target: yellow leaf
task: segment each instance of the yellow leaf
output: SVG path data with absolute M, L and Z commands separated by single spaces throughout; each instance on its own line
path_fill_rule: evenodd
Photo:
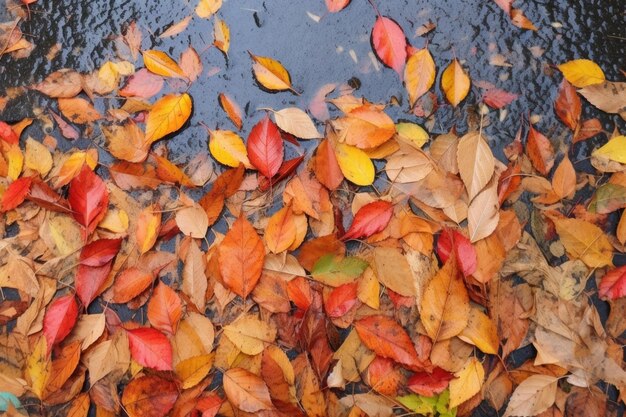
M 24 164 L 24 156 L 21 151 L 18 144 L 11 144 L 5 154 L 5 156 L 8 161 L 8 165 L 7 176 L 13 180 L 18 179 L 22 171 Z
M 191 115 L 192 107 L 191 97 L 186 93 L 178 95 L 176 94 L 169 94 L 163 97 L 154 104 L 148 115 L 148 119 L 146 125 L 146 141 L 152 143 L 162 138 L 167 135 L 180 129 Z
M 226 130 L 210 130 L 209 148 L 212 155 L 218 162 L 231 167 L 238 167 L 241 162 L 247 167 L 251 167 L 248 157 L 246 145 L 244 143 L 242 138 L 234 132 Z
M 30 387 L 32 392 L 41 400 L 47 383 L 50 376 L 51 366 L 51 360 L 48 354 L 48 349 L 45 337 L 41 336 L 34 346 L 32 353 L 28 356 L 26 373 L 30 381 Z
M 172 37 L 177 35 L 184 31 L 188 26 L 191 21 L 192 17 L 191 15 L 186 17 L 180 21 L 168 27 L 164 32 L 159 35 L 159 38 L 163 38 Z
M 277 329 L 269 323 L 261 320 L 252 315 L 246 315 L 241 317 L 229 325 L 223 327 L 223 332 L 228 338 L 239 350 L 248 355 L 256 355 L 262 352 L 266 345 L 273 343 L 276 337 Z
M 373 272 L 371 268 L 367 268 L 364 272 L 358 283 L 357 292 L 357 296 L 360 301 L 372 308 L 378 310 L 380 305 L 380 284 Z
M 365 152 L 353 146 L 341 143 L 337 143 L 335 147 L 335 152 L 339 166 L 344 176 L 350 181 L 357 185 L 365 186 L 370 185 L 373 183 L 375 176 L 375 169 L 372 162 Z
M 34 170 L 40 173 L 42 177 L 45 177 L 52 167 L 53 163 L 51 154 L 47 147 L 41 143 L 29 137 L 26 139 L 25 152 L 25 164 L 27 168 Z
M 593 61 L 586 59 L 577 59 L 565 63 L 558 66 L 559 70 L 562 72 L 564 77 L 573 85 L 578 88 L 582 88 L 591 85 L 601 83 L 605 81 L 605 76 L 601 68 Z
M 143 209 L 139 215 L 137 221 L 136 237 L 139 250 L 142 254 L 150 250 L 154 245 L 159 233 L 162 215 L 158 204 L 153 204 Z
M 419 50 L 408 59 L 405 69 L 404 74 L 405 85 L 409 95 L 409 99 L 411 106 L 415 105 L 416 101 L 431 88 L 435 80 L 436 73 L 436 69 L 434 61 L 428 49 L 424 48 Z
M 126 232 L 129 226 L 129 218 L 127 212 L 121 209 L 109 209 L 106 214 L 102 221 L 98 225 L 98 227 L 108 230 L 114 233 L 122 233 Z
M 611 139 L 603 146 L 593 151 L 592 155 L 594 156 L 601 155 L 605 156 L 610 160 L 624 164 L 626 164 L 626 136 L 622 135 L 615 137 Z
M 165 53 L 157 50 L 148 50 L 143 52 L 144 65 L 147 69 L 155 74 L 170 77 L 186 79 L 186 75 L 176 62 Z
M 284 207 L 272 215 L 268 222 L 265 230 L 264 239 L 269 250 L 274 253 L 280 253 L 290 248 L 296 238 L 296 233 L 297 231 L 291 207 Z
M 451 338 L 461 333 L 468 323 L 468 316 L 470 312 L 469 297 L 462 279 L 459 278 L 455 258 L 450 258 L 446 263 L 430 281 L 423 294 L 420 314 L 420 318 L 428 335 L 434 342 Z
M 254 62 L 253 65 L 253 72 L 257 81 L 263 87 L 271 91 L 279 91 L 290 90 L 295 92 L 292 87 L 289 73 L 280 62 L 268 57 L 256 56 L 249 52 L 250 55 Z
M 398 139 L 416 148 L 421 148 L 427 142 L 429 138 L 429 134 L 420 126 L 414 123 L 404 122 L 406 123 L 398 123 L 395 125 L 398 136 Z
M 608 238 L 600 228 L 593 224 L 580 219 L 558 218 L 552 218 L 562 242 L 570 258 L 576 259 L 580 259 L 588 266 L 592 268 L 599 268 L 605 266 L 612 266 L 613 248 Z
M 468 400 L 478 393 L 482 387 L 485 375 L 482 363 L 472 356 L 466 363 L 462 370 L 455 374 L 456 378 L 450 382 L 449 388 L 450 390 L 450 397 L 449 408 L 451 409 L 456 407 Z
M 183 381 L 182 388 L 187 389 L 196 385 L 204 379 L 208 374 L 212 367 L 215 355 L 214 353 L 191 357 L 176 364 L 176 373 L 180 380 Z
M 50 217 L 45 225 L 47 227 L 46 231 L 49 233 L 50 239 L 59 255 L 66 256 L 80 249 L 84 243 L 81 238 L 80 233 L 80 228 L 77 222 L 72 217 L 62 214 L 50 215 Z
M 219 10 L 222 5 L 222 0 L 201 0 L 196 8 L 196 13 L 199 17 L 204 18 L 209 18 Z
M 93 170 L 96 166 L 98 161 L 97 156 L 97 152 L 94 148 L 86 151 L 78 151 L 69 156 L 62 164 L 57 174 L 57 179 L 55 182 L 55 187 L 59 187 L 68 184 L 80 171 L 85 163 Z
M 467 326 L 459 336 L 460 339 L 477 347 L 483 352 L 487 354 L 492 354 L 496 355 L 498 352 L 499 342 L 497 328 L 491 319 L 485 314 L 477 308 L 473 307 L 471 309 Z
M 448 67 L 443 71 L 441 82 L 443 90 L 449 102 L 455 107 L 466 97 L 469 91 L 471 82 L 469 77 L 460 64 L 457 59 L 454 59 Z
M 214 24 L 213 30 L 214 38 L 213 45 L 225 54 L 227 55 L 229 50 L 230 44 L 230 31 L 229 27 L 223 19 L 216 18 Z

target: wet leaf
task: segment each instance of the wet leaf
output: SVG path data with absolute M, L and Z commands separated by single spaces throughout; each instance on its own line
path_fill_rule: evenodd
M 249 133 L 247 145 L 248 156 L 252 165 L 259 170 L 259 172 L 268 178 L 273 177 L 279 170 L 284 158 L 284 151 L 283 142 L 279 131 L 275 124 L 267 116 L 255 125 Z
M 159 93 L 163 87 L 164 81 L 162 77 L 151 72 L 144 68 L 142 68 L 128 78 L 125 86 L 121 89 L 119 91 L 120 96 L 125 97 L 130 97 L 149 98 Z
M 408 58 L 404 72 L 404 82 L 408 93 L 411 106 L 415 106 L 417 100 L 431 88 L 435 80 L 436 73 L 436 69 L 434 61 L 428 49 L 424 48 L 417 51 Z
M 213 45 L 226 55 L 227 55 L 230 47 L 230 29 L 225 21 L 216 17 L 214 21 L 213 34 L 214 36 Z
M 76 98 L 62 98 L 58 100 L 59 109 L 64 116 L 73 123 L 82 124 L 92 123 L 99 120 L 103 117 L 93 106 L 93 105 L 83 98 L 78 97 Z
M 218 252 L 218 258 L 220 271 L 225 284 L 232 291 L 243 298 L 246 298 L 255 287 L 260 277 L 263 265 L 265 255 L 265 251 L 261 240 L 252 226 L 244 217 L 240 217 L 234 222 L 232 227 L 228 232 L 219 247 Z
M 197 15 L 202 18 L 210 18 L 214 14 L 221 8 L 222 4 L 222 0 L 200 0 L 195 10 Z
M 186 93 L 181 94 L 169 94 L 161 98 L 154 104 L 149 113 L 146 125 L 146 132 L 145 136 L 148 143 L 152 143 L 180 129 L 186 122 L 191 115 L 192 107 L 191 97 Z
M 157 204 L 153 204 L 143 209 L 139 214 L 137 221 L 137 228 L 135 234 L 139 250 L 141 254 L 148 252 L 154 246 L 160 230 L 162 214 L 160 206 Z
M 579 123 L 582 109 L 582 104 L 580 98 L 576 93 L 575 88 L 564 78 L 559 88 L 559 92 L 555 104 L 555 111 L 560 120 L 573 131 L 575 131 Z
M 483 138 L 480 132 L 472 132 L 467 134 L 460 139 L 458 144 L 457 157 L 460 174 L 468 193 L 470 201 L 474 199 L 478 194 L 487 185 L 494 173 L 495 160 L 490 148 Z
M 91 234 L 95 229 L 106 213 L 109 199 L 109 193 L 104 182 L 92 171 L 84 164 L 78 176 L 70 182 L 68 197 L 68 201 L 73 211 L 73 216 L 80 225 L 84 227 L 87 235 Z
M 442 89 L 448 101 L 455 107 L 466 97 L 469 91 L 471 82 L 469 77 L 460 64 L 457 59 L 454 59 L 444 71 L 441 79 Z
M 526 151 L 528 156 L 532 163 L 533 167 L 543 175 L 547 175 L 553 167 L 555 158 L 553 146 L 549 140 L 532 126 L 530 126 L 527 141 Z
M 379 16 L 376 21 L 372 30 L 371 37 L 372 45 L 377 56 L 385 65 L 395 70 L 401 77 L 403 72 L 407 56 L 406 49 L 407 44 L 405 35 L 401 27 L 393 20 L 387 17 Z
M 611 138 L 606 144 L 599 148 L 594 150 L 592 154 L 594 156 L 601 156 L 606 157 L 612 161 L 618 162 L 622 164 L 626 164 L 626 136 L 621 135 Z
M 601 68 L 593 61 L 586 59 L 577 59 L 558 65 L 558 67 L 567 81 L 577 88 L 583 88 L 594 84 L 598 84 L 605 81 L 605 76 Z
M 145 67 L 154 74 L 169 77 L 186 79 L 187 77 L 184 72 L 176 62 L 164 52 L 156 50 L 147 50 L 142 53 Z
M 74 97 L 80 93 L 82 89 L 82 78 L 79 73 L 70 69 L 62 69 L 48 75 L 44 80 L 37 84 L 33 85 L 32 88 L 42 93 L 54 98 L 69 98 Z
M 367 204 L 359 209 L 355 216 L 351 225 L 347 232 L 340 238 L 343 240 L 358 239 L 370 236 L 383 230 L 389 222 L 393 214 L 393 204 L 389 202 L 380 200 Z
M 250 57 L 253 61 L 253 66 L 252 68 L 255 78 L 260 85 L 264 88 L 271 91 L 282 91 L 289 90 L 294 91 L 291 82 L 290 75 L 280 62 L 269 57 L 257 56 L 249 52 Z

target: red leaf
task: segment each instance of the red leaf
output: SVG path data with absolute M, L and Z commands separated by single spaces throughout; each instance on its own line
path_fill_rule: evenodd
M 57 193 L 44 182 L 36 178 L 33 179 L 29 194 L 27 195 L 26 199 L 35 203 L 45 209 L 62 213 L 72 213 L 68 202 Z
M 92 242 L 84 247 L 81 252 L 79 259 L 80 264 L 93 267 L 100 267 L 110 262 L 120 250 L 122 239 L 118 238 L 119 239 L 100 239 Z
M 483 101 L 489 106 L 495 109 L 501 109 L 515 100 L 519 97 L 517 94 L 512 93 L 496 88 L 491 88 L 486 91 L 483 96 Z
M 354 217 L 353 221 L 349 229 L 341 238 L 341 240 L 347 240 L 368 237 L 385 229 L 391 218 L 393 213 L 393 204 L 386 201 L 375 201 L 360 208 Z
M 86 230 L 87 235 L 91 234 L 95 229 L 100 221 L 104 216 L 107 210 L 108 202 L 108 191 L 105 184 L 87 165 L 83 165 L 80 174 L 70 182 L 68 200 L 73 211 L 73 216 Z
M 78 306 L 73 294 L 68 294 L 54 300 L 50 305 L 45 313 L 43 325 L 43 331 L 48 347 L 49 352 L 54 344 L 61 342 L 72 330 L 76 322 L 78 315 Z
M 142 366 L 152 368 L 158 370 L 172 370 L 172 348 L 168 339 L 164 334 L 155 329 L 149 328 L 138 328 L 136 329 L 127 330 L 131 355 L 134 360 Z
M 20 205 L 25 199 L 31 187 L 32 181 L 32 177 L 23 177 L 14 181 L 8 186 L 3 195 L 0 206 L 0 211 L 5 212 L 13 209 Z
M 581 100 L 574 87 L 564 78 L 559 88 L 559 92 L 556 100 L 554 104 L 556 114 L 563 123 L 573 131 L 575 131 L 578 125 L 580 119 L 582 108 Z
M 325 3 L 327 8 L 330 13 L 335 13 L 340 11 L 347 7 L 351 0 L 325 0 Z
M 308 280 L 302 277 L 296 277 L 287 283 L 287 291 L 289 299 L 301 310 L 307 310 L 312 303 L 313 297 L 311 288 Z
M 456 230 L 448 229 L 444 229 L 439 237 L 437 245 L 437 253 L 442 263 L 446 263 L 453 249 L 455 252 L 455 256 L 458 265 L 465 277 L 469 276 L 475 272 L 477 267 L 477 255 L 475 249 L 468 238 Z
M 324 307 L 329 318 L 338 318 L 346 314 L 357 302 L 357 291 L 358 283 L 354 282 L 342 285 L 332 290 L 325 301 Z
M 422 365 L 417 355 L 415 348 L 411 339 L 402 326 L 392 319 L 386 316 L 369 316 L 355 322 L 354 326 L 363 344 L 380 356 L 391 359 L 411 369 L 419 369 Z
M 84 265 L 79 265 L 75 281 L 75 285 L 78 297 L 85 307 L 86 307 L 100 294 L 102 285 L 105 283 L 112 268 L 112 261 L 100 267 L 92 267 Z
M 257 123 L 252 129 L 249 135 L 247 145 L 248 156 L 252 165 L 258 169 L 261 174 L 268 178 L 273 177 L 279 170 L 283 161 L 284 154 L 283 143 L 280 133 L 276 125 L 266 115 L 264 119 Z
M 277 183 L 286 178 L 294 172 L 304 159 L 303 154 L 301 156 L 285 161 L 281 166 L 278 172 L 273 178 L 269 179 L 267 177 L 263 177 L 259 178 L 259 190 L 264 191 L 268 190 L 271 186 Z
M 600 298 L 614 300 L 626 296 L 626 266 L 621 266 L 621 267 L 611 270 L 604 275 L 599 284 L 599 294 Z
M 195 409 L 201 412 L 201 417 L 215 417 L 219 411 L 224 400 L 214 393 L 209 393 L 198 400 L 196 404 Z
M 10 125 L 5 122 L 0 121 L 0 138 L 4 141 L 9 144 L 18 144 L 19 140 L 19 139 L 17 135 L 13 130 Z
M 536 130 L 535 130 L 531 124 L 529 131 L 527 140 L 526 151 L 529 158 L 534 168 L 543 175 L 547 175 L 553 167 L 555 157 L 554 150 L 550 141 L 542 134 Z
M 407 44 L 405 35 L 401 27 L 394 21 L 388 17 L 379 16 L 374 25 L 371 36 L 371 40 L 374 51 L 383 64 L 393 69 L 401 76 L 402 76 L 407 57 L 406 48 Z
M 575 133 L 571 143 L 576 143 L 590 138 L 602 132 L 603 128 L 601 122 L 597 118 L 585 120 L 580 123 L 579 128 Z
M 427 372 L 418 372 L 411 376 L 407 383 L 407 388 L 414 393 L 428 397 L 431 397 L 442 392 L 447 388 L 449 383 L 455 376 L 451 373 L 446 371 L 436 366 L 431 373 Z

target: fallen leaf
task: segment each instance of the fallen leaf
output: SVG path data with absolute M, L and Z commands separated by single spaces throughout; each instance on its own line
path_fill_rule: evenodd
M 131 354 L 134 360 L 141 365 L 147 367 L 162 371 L 173 370 L 172 363 L 172 348 L 170 342 L 164 334 L 155 329 L 145 327 L 128 330 L 126 330 L 128 337 Z M 159 393 L 163 390 L 159 388 Z
M 209 140 L 209 149 L 213 157 L 219 162 L 230 167 L 236 167 L 242 164 L 247 167 L 252 167 L 248 158 L 248 152 L 242 138 L 234 132 L 226 130 L 209 130 L 210 137 Z
M 404 83 L 409 95 L 409 101 L 411 106 L 415 106 L 417 100 L 431 88 L 435 80 L 436 73 L 436 69 L 434 61 L 428 49 L 424 48 L 417 51 L 408 58 L 404 72 Z
M 322 137 L 318 131 L 310 117 L 303 110 L 294 107 L 290 107 L 272 113 L 279 128 L 288 133 L 302 139 L 314 139 Z
M 593 61 L 586 59 L 577 59 L 558 65 L 559 70 L 562 72 L 564 77 L 574 86 L 578 88 L 583 88 L 595 84 L 601 83 L 605 81 L 605 76 L 601 68 Z
M 164 96 L 153 105 L 148 115 L 145 138 L 148 143 L 152 143 L 180 129 L 186 122 L 191 115 L 192 107 L 191 97 L 186 93 L 181 94 L 169 94 Z
M 238 104 L 230 96 L 225 93 L 220 93 L 218 98 L 220 105 L 226 113 L 229 118 L 237 128 L 240 131 L 243 125 L 242 118 L 242 112 Z
M 553 218 L 556 230 L 570 258 L 575 259 L 580 259 L 587 265 L 592 268 L 596 268 L 612 265 L 613 253 L 612 247 L 603 231 L 598 227 L 584 220 L 563 218 Z
M 273 177 L 279 170 L 284 158 L 284 148 L 282 139 L 279 131 L 276 125 L 266 116 L 252 128 L 248 137 L 247 146 L 248 156 L 252 165 L 259 170 L 259 172 L 268 178 Z
M 277 329 L 269 324 L 251 315 L 244 315 L 223 328 L 224 333 L 235 346 L 244 353 L 248 355 L 256 355 L 262 352 L 266 346 L 273 343 L 276 337 Z
M 237 408 L 248 413 L 252 413 L 273 408 L 268 388 L 264 381 L 256 375 L 242 368 L 233 368 L 226 371 L 224 374 L 223 388 L 227 398 Z
M 375 176 L 375 171 L 373 163 L 366 153 L 359 148 L 341 143 L 337 143 L 334 148 L 336 160 L 345 178 L 357 185 L 365 186 L 370 185 L 373 183 Z
M 383 230 L 389 222 L 393 214 L 393 204 L 386 201 L 379 200 L 365 205 L 361 207 L 354 217 L 353 221 L 349 229 L 340 239 L 344 241 L 352 239 L 359 239 L 364 237 L 368 237 Z
M 379 15 L 373 27 L 371 35 L 371 40 L 373 48 L 378 58 L 387 66 L 395 70 L 401 77 L 403 72 L 407 56 L 406 49 L 407 44 L 405 35 L 401 27 L 392 19 Z
M 85 235 L 89 235 L 94 231 L 98 224 L 104 217 L 108 208 L 109 194 L 105 184 L 87 165 L 83 165 L 78 176 L 70 182 L 68 197 L 68 201 L 73 211 L 73 216 L 79 224 L 85 228 Z
M 202 18 L 210 18 L 214 14 L 221 8 L 222 4 L 222 0 L 200 0 L 195 10 L 197 15 Z
M 257 56 L 249 52 L 250 57 L 253 61 L 253 67 L 252 67 L 255 78 L 260 86 L 270 91 L 279 91 L 290 90 L 294 92 L 291 82 L 290 75 L 280 62 L 269 57 Z
M 511 396 L 509 403 L 505 412 L 504 417 L 517 416 L 534 416 L 544 411 L 554 404 L 556 399 L 558 378 L 550 375 L 544 375 L 539 374 L 532 375 L 523 381 L 515 390 Z
M 457 59 L 454 59 L 444 71 L 441 80 L 442 89 L 445 94 L 448 101 L 455 107 L 466 97 L 469 91 L 471 82 L 469 77 L 460 64 Z
M 154 74 L 169 77 L 187 79 L 187 78 L 184 72 L 176 62 L 164 52 L 156 50 L 147 50 L 142 53 L 145 67 Z
M 462 137 L 459 141 L 457 151 L 457 156 L 459 171 L 468 193 L 470 201 L 474 199 L 485 187 L 489 182 L 494 173 L 495 159 L 488 145 L 483 138 L 480 132 L 471 132 Z
M 615 300 L 622 297 L 626 296 L 626 267 L 622 266 L 608 271 L 602 278 L 598 286 L 598 295 L 603 299 Z
M 121 400 L 123 406 L 130 417 L 165 417 L 173 407 L 179 395 L 178 388 L 174 382 L 160 377 L 156 375 L 144 375 L 130 381 L 124 390 Z
M 472 356 L 466 363 L 462 370 L 461 370 L 455 374 L 455 378 L 450 383 L 450 399 L 449 406 L 451 409 L 460 405 L 471 398 L 480 391 L 484 381 L 485 375 L 484 369 L 482 363 L 476 358 Z

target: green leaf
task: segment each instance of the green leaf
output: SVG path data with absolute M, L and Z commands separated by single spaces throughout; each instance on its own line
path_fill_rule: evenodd
M 407 408 L 419 414 L 431 415 L 439 417 L 456 417 L 457 412 L 457 408 L 450 410 L 448 406 L 450 394 L 448 388 L 440 394 L 432 397 L 421 396 L 414 394 L 398 397 L 395 399 Z
M 356 257 L 347 257 L 343 258 L 337 257 L 331 254 L 328 254 L 321 257 L 315 264 L 311 273 L 314 279 L 327 285 L 335 287 L 352 282 L 364 272 L 369 265 L 366 261 Z

